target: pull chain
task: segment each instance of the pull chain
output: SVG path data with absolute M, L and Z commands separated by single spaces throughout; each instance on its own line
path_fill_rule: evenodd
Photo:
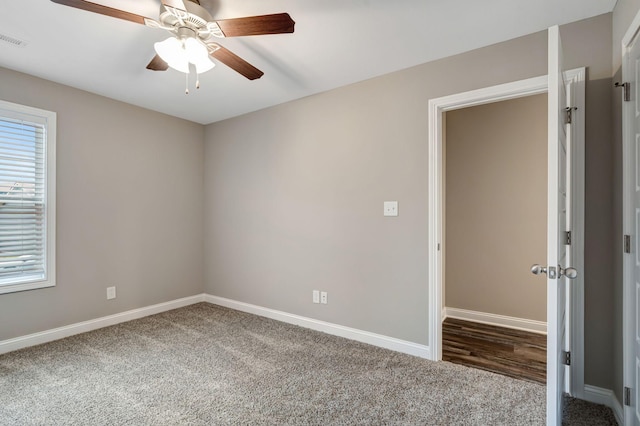
M 185 74 L 185 79 L 186 83 L 185 88 L 185 94 L 188 95 L 189 93 L 189 87 L 188 89 L 189 83 L 189 78 L 190 72 L 186 73 Z M 196 81 L 195 85 L 196 89 L 199 89 L 200 87 L 199 75 L 197 71 L 196 71 L 195 75 L 196 77 Z

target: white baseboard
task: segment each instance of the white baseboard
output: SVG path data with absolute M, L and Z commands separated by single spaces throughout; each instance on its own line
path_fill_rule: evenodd
M 595 403 L 604 405 L 611 408 L 619 425 L 623 425 L 623 408 L 612 390 L 602 388 L 585 384 L 584 389 L 584 400 Z
M 447 317 L 498 326 L 526 331 L 543 334 L 547 334 L 547 322 L 518 318 L 500 315 L 480 312 L 455 308 L 445 307 L 443 310 L 443 318 Z
M 214 304 L 272 319 L 337 336 L 408 354 L 431 360 L 431 352 L 428 346 L 348 327 L 297 315 L 262 307 L 246 303 L 206 294 L 203 301 Z
M 206 302 L 273 319 L 338 336 L 420 357 L 430 359 L 431 355 L 429 347 L 424 345 L 326 322 L 271 309 L 206 294 L 201 294 L 154 305 L 44 331 L 14 338 L 0 341 L 0 354 L 61 339 L 66 337 L 133 320 L 178 308 L 201 302 Z
M 49 342 L 82 333 L 117 324 L 175 309 L 204 301 L 204 294 L 183 298 L 146 307 L 132 310 L 53 329 L 1 341 L 0 342 L 0 354 L 2 354 L 24 348 Z

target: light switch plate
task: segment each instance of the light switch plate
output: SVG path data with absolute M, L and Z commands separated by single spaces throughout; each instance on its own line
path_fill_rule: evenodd
M 116 287 L 108 287 L 107 290 L 107 298 L 108 300 L 117 298 L 116 297 Z
M 384 216 L 398 216 L 398 202 L 396 201 L 385 201 L 384 204 Z

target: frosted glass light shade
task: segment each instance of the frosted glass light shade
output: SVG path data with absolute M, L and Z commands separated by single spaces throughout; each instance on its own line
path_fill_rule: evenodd
M 201 41 L 194 38 L 189 38 L 185 40 L 184 45 L 188 61 L 195 65 L 197 73 L 203 73 L 212 69 L 215 65 L 209 58 L 208 50 L 204 44 Z
M 209 58 L 208 51 L 205 45 L 200 41 L 191 37 L 181 40 L 175 37 L 170 37 L 165 40 L 154 44 L 154 48 L 156 52 L 171 68 L 184 73 L 189 73 L 189 63 L 194 64 L 197 73 L 203 73 L 213 68 L 215 65 Z

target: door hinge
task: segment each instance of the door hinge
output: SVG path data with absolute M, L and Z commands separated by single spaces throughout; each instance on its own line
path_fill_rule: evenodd
M 624 235 L 624 253 L 631 253 L 631 236 L 629 235 Z
M 630 91 L 630 84 L 629 82 L 621 83 L 617 82 L 613 85 L 617 88 L 623 88 L 623 95 L 624 101 L 629 101 L 631 100 Z
M 564 365 L 566 365 L 570 366 L 571 364 L 571 352 L 569 351 L 562 351 L 562 361 Z
M 569 124 L 572 123 L 572 112 L 573 110 L 577 110 L 577 107 L 566 107 L 564 111 L 565 113 L 564 120 L 565 124 Z
M 567 245 L 571 245 L 572 241 L 572 235 L 571 231 L 566 231 L 564 234 L 564 244 Z
M 631 406 L 631 388 L 627 387 L 624 387 L 624 405 L 627 406 Z

